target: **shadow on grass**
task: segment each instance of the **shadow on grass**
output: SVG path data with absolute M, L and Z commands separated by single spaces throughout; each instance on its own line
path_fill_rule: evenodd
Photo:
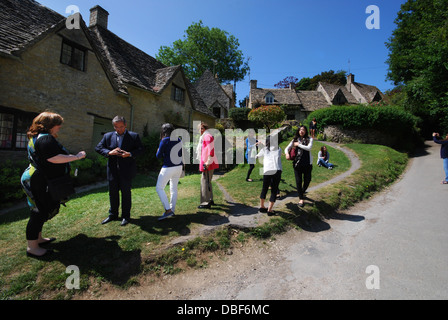
M 112 236 L 101 238 L 95 238 L 89 237 L 83 234 L 80 234 L 66 241 L 58 241 L 51 245 L 56 252 L 45 259 L 49 261 L 59 261 L 66 266 L 74 265 L 80 269 L 80 273 L 103 278 L 116 285 L 124 285 L 133 276 L 139 274 L 141 267 L 141 250 L 126 251 L 122 250 L 118 244 L 119 236 Z
M 191 233 L 190 229 L 192 225 L 215 226 L 226 225 L 229 221 L 227 216 L 222 215 L 222 213 L 231 214 L 232 208 L 231 204 L 225 203 L 218 203 L 212 206 L 212 209 L 198 209 L 198 211 L 194 213 L 176 215 L 165 220 L 159 221 L 159 216 L 141 216 L 135 219 L 131 219 L 130 223 L 139 226 L 143 232 L 165 236 L 171 234 L 177 234 L 181 236 L 185 236 Z

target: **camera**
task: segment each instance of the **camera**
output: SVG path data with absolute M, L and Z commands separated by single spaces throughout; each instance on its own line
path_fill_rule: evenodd
M 206 171 L 207 167 L 207 165 L 205 164 L 203 164 L 203 171 Z

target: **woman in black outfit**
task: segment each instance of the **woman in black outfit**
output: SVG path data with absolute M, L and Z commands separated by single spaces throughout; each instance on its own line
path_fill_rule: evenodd
M 58 133 L 63 123 L 63 119 L 59 114 L 48 112 L 44 112 L 37 116 L 34 120 L 28 132 L 29 143 L 28 150 L 30 165 L 22 175 L 22 185 L 28 197 L 28 202 L 31 212 L 30 218 L 27 225 L 26 232 L 26 236 L 28 244 L 27 251 L 27 255 L 31 257 L 41 257 L 52 251 L 39 247 L 55 240 L 54 238 L 42 238 L 42 229 L 45 222 L 51 219 L 58 214 L 60 206 L 60 201 L 54 201 L 48 192 L 47 179 L 51 179 L 59 177 L 69 173 L 70 169 L 69 163 L 86 157 L 86 153 L 83 150 L 76 155 L 70 155 L 66 150 L 56 139 Z
M 291 159 L 293 162 L 294 171 L 298 194 L 299 196 L 299 206 L 302 207 L 304 206 L 304 194 L 309 186 L 312 178 L 312 168 L 313 158 L 311 152 L 313 144 L 313 138 L 309 137 L 307 128 L 305 126 L 301 126 L 297 131 L 294 138 L 285 150 L 286 157 L 289 161 L 290 156 L 289 155 L 291 148 L 297 148 L 298 151 L 295 159 Z

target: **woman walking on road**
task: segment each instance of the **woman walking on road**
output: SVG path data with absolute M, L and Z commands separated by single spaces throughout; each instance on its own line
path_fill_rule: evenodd
M 441 149 L 440 153 L 443 160 L 443 166 L 445 173 L 445 178 L 446 179 L 442 180 L 442 184 L 448 184 L 448 133 L 446 136 L 444 140 L 440 140 L 440 135 L 437 133 L 433 133 L 433 141 L 438 144 L 441 144 Z

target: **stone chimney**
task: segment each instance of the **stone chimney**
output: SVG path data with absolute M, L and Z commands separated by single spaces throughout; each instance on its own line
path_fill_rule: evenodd
M 108 25 L 108 19 L 109 13 L 104 9 L 100 6 L 98 5 L 90 9 L 91 14 L 90 15 L 90 27 L 96 26 L 100 26 L 106 29 L 107 29 Z
M 351 85 L 354 84 L 355 80 L 354 82 L 355 77 L 352 73 L 348 74 L 347 78 L 347 82 L 346 87 L 351 94 Z
M 350 73 L 347 77 L 347 85 L 354 83 L 355 81 L 354 82 L 355 77 L 354 75 Z
M 251 80 L 250 83 L 250 89 L 256 89 L 257 87 L 257 80 Z
M 292 92 L 293 91 L 295 90 L 295 86 L 296 84 L 292 82 L 290 82 L 289 84 L 289 88 Z

